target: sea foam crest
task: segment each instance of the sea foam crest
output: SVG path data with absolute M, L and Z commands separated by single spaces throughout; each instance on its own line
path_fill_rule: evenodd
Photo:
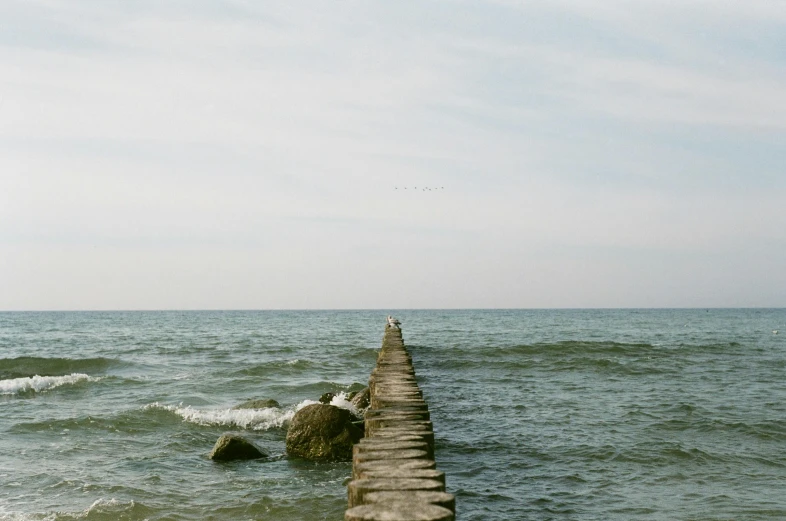
M 136 504 L 133 500 L 125 502 L 124 501 L 120 501 L 114 498 L 107 499 L 103 498 L 99 498 L 90 505 L 84 513 L 86 517 L 92 513 L 111 514 L 118 514 L 133 510 L 136 506 Z
M 0 521 L 56 521 L 56 514 L 28 513 L 5 512 L 0 509 Z
M 130 515 L 140 505 L 132 500 L 127 502 L 114 499 L 99 498 L 95 501 L 84 511 L 71 513 L 20 513 L 3 511 L 2 503 L 0 506 L 0 521 L 54 521 L 61 519 L 65 516 L 69 519 L 79 519 L 88 518 L 92 519 L 94 515 L 104 520 L 108 515 L 112 518 L 119 518 Z
M 354 405 L 347 399 L 348 395 L 342 391 L 333 397 L 330 404 L 340 408 L 349 410 L 353 415 L 360 417 L 362 415 Z
M 5 507 L 1 501 L 0 504 L 0 521 L 57 521 L 58 517 L 56 513 L 49 513 L 41 512 L 29 513 L 9 511 Z
M 297 411 L 308 405 L 320 403 L 312 400 L 304 400 L 294 406 L 282 409 L 273 407 L 260 409 L 198 409 L 191 406 L 176 405 L 168 405 L 157 402 L 147 405 L 144 409 L 159 409 L 168 411 L 178 415 L 188 422 L 200 425 L 209 426 L 219 425 L 228 426 L 251 430 L 267 430 L 273 428 L 279 428 L 292 419 Z M 358 415 L 357 409 L 346 399 L 347 395 L 342 392 L 333 397 L 330 404 L 342 408 L 349 410 L 354 414 Z
M 281 427 L 294 416 L 297 411 L 309 404 L 318 403 L 310 400 L 305 400 L 295 406 L 284 409 L 275 408 L 253 409 L 197 409 L 191 406 L 177 405 L 179 406 L 161 404 L 157 402 L 149 405 L 144 408 L 154 408 L 166 410 L 178 415 L 188 422 L 206 426 L 217 425 L 231 426 L 251 430 L 266 430 L 273 428 Z
M 86 374 L 78 373 L 73 373 L 69 375 L 59 376 L 42 376 L 36 375 L 31 377 L 0 380 L 0 394 L 16 394 L 31 391 L 40 392 L 55 388 L 64 385 L 77 383 L 86 380 L 91 381 L 95 379 Z

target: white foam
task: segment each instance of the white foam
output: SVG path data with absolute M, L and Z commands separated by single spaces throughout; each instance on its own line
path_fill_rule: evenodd
M 362 414 L 358 410 L 347 398 L 347 394 L 344 392 L 340 392 L 331 399 L 330 405 L 349 410 L 354 416 L 362 417 Z
M 87 510 L 77 516 L 78 518 L 86 517 L 92 513 L 112 513 L 116 514 L 126 512 L 134 509 L 135 503 L 133 500 L 125 502 L 117 500 L 113 498 L 108 499 L 100 498 L 90 505 Z
M 42 376 L 36 375 L 32 377 L 0 380 L 0 394 L 15 394 L 30 391 L 40 392 L 55 388 L 64 385 L 77 383 L 86 380 L 96 380 L 86 374 L 78 373 L 73 373 L 69 375 L 59 376 Z
M 207 426 L 214 426 L 219 425 L 259 431 L 282 427 L 287 422 L 291 420 L 297 411 L 308 405 L 316 404 L 321 402 L 310 400 L 304 400 L 296 405 L 288 408 L 240 409 L 197 409 L 192 406 L 174 405 L 168 405 L 157 402 L 147 405 L 144 409 L 159 409 L 169 411 L 181 417 L 187 422 Z M 357 416 L 362 416 L 347 398 L 346 393 L 341 392 L 332 398 L 330 405 L 348 410 Z
M 41 513 L 23 513 L 4 511 L 2 505 L 0 505 L 0 521 L 55 521 L 56 517 L 54 513 L 49 514 Z
M 68 513 L 68 518 L 79 519 L 87 518 L 92 514 L 112 515 L 117 518 L 121 514 L 132 511 L 137 504 L 133 501 L 120 501 L 113 498 L 108 499 L 100 498 L 95 501 L 86 509 L 80 512 Z M 21 513 L 4 511 L 2 505 L 0 505 L 0 521 L 54 521 L 60 517 L 63 513 Z
M 157 402 L 149 405 L 144 408 L 157 408 L 172 412 L 182 417 L 185 421 L 205 426 L 222 425 L 252 430 L 267 430 L 273 428 L 281 427 L 294 416 L 297 411 L 306 406 L 317 402 L 309 400 L 305 400 L 295 406 L 284 409 L 275 408 L 253 409 L 197 409 L 191 406 L 179 406 L 161 404 Z

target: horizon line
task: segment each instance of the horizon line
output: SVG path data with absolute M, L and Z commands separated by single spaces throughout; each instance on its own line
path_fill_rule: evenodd
M 0 313 L 56 313 L 105 312 L 109 313 L 118 312 L 262 312 L 337 311 L 459 311 L 508 311 L 569 310 L 698 310 L 702 309 L 711 310 L 729 310 L 738 309 L 761 310 L 769 309 L 774 310 L 786 310 L 786 306 L 663 306 L 647 307 L 635 306 L 625 307 L 604 306 L 600 307 L 467 307 L 451 308 L 430 307 L 416 308 L 150 308 L 106 309 L 0 309 Z

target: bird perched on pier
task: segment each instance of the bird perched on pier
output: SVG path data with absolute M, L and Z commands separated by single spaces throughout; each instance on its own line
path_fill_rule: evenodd
M 397 319 L 393 317 L 389 314 L 387 318 L 388 326 L 391 327 L 400 328 L 400 326 L 401 322 Z

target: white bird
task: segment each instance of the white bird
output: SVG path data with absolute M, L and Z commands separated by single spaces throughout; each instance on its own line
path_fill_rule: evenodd
M 772 334 L 773 333 L 775 335 L 777 335 L 779 332 L 779 330 L 773 330 Z
M 400 328 L 400 320 L 396 319 L 390 315 L 388 315 L 387 320 L 389 326 L 392 327 Z

